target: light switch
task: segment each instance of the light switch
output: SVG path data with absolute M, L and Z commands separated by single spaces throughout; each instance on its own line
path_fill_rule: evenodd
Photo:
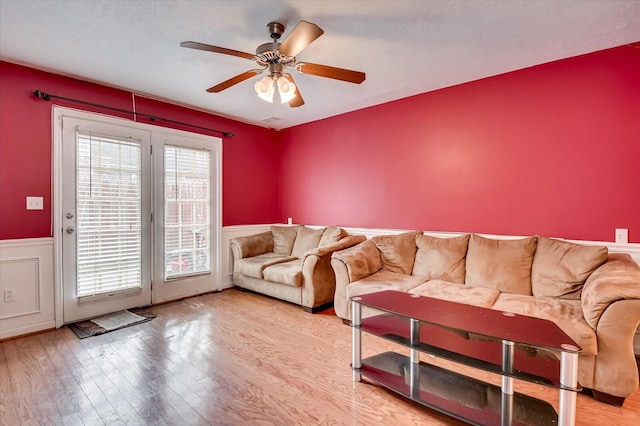
M 26 209 L 29 210 L 43 210 L 43 197 L 26 196 Z

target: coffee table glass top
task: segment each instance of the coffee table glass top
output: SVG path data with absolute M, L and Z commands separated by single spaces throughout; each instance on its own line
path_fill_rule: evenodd
M 537 347 L 560 351 L 580 353 L 582 349 L 554 323 L 547 320 L 454 302 L 390 290 L 353 297 L 360 304 L 401 316 L 415 319 L 442 327 L 446 327 L 479 335 L 494 339 L 507 340 Z

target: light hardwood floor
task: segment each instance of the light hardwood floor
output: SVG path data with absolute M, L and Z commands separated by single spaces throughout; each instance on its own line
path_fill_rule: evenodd
M 439 425 L 462 424 L 443 415 L 400 398 L 380 387 L 369 383 L 352 383 L 350 366 L 351 330 L 330 310 L 314 315 L 306 313 L 299 307 L 262 296 L 232 289 L 150 308 L 158 317 L 150 322 L 79 341 L 68 328 L 7 341 L 0 343 L 0 425 L 68 424 L 73 425 L 204 425 Z M 582 425 L 640 425 L 640 394 L 638 390 L 621 409 L 598 402 L 584 395 L 578 395 L 577 424 Z M 543 397 L 557 407 L 557 392 L 541 386 L 518 384 L 515 390 Z M 393 348 L 392 344 L 364 335 L 362 355 L 367 356 Z M 474 372 L 476 376 L 488 378 L 488 373 Z

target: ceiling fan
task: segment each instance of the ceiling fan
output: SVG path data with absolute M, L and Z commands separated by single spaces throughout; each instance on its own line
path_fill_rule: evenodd
M 284 70 L 293 69 L 304 74 L 319 76 L 359 84 L 366 79 L 365 73 L 346 69 L 305 62 L 297 62 L 296 57 L 300 52 L 324 33 L 317 25 L 301 20 L 282 42 L 278 42 L 285 30 L 285 26 L 277 22 L 271 22 L 266 26 L 272 40 L 257 47 L 255 55 L 231 49 L 190 41 L 181 42 L 181 47 L 189 48 L 235 56 L 255 61 L 261 68 L 247 71 L 207 89 L 211 93 L 218 93 L 250 78 L 267 71 L 269 75 L 256 82 L 254 87 L 259 97 L 273 103 L 274 94 L 278 92 L 282 103 L 288 102 L 291 107 L 299 107 L 305 103 L 294 82 L 293 77 Z

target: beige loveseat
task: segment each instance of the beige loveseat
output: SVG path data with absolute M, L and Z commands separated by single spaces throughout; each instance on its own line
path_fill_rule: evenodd
M 328 307 L 332 303 L 335 290 L 335 277 L 330 264 L 331 255 L 334 251 L 348 248 L 365 240 L 365 236 L 350 236 L 342 228 L 332 227 L 314 229 L 299 225 L 292 226 L 271 226 L 270 231 L 254 235 L 230 239 L 234 263 L 233 281 L 236 286 L 254 291 L 300 305 L 307 311 L 312 312 Z
M 521 239 L 491 239 L 476 235 L 465 235 L 449 238 L 438 238 L 415 231 L 391 236 L 377 236 L 351 248 L 333 254 L 331 263 L 336 275 L 336 291 L 334 302 L 336 314 L 345 320 L 351 319 L 349 299 L 353 296 L 385 290 L 397 290 L 551 320 L 581 346 L 583 351 L 579 358 L 579 383 L 585 388 L 592 389 L 596 399 L 619 405 L 639 387 L 638 372 L 633 349 L 634 334 L 640 322 L 640 267 L 627 254 L 609 254 L 607 248 L 575 244 L 561 240 L 542 237 L 532 237 Z M 372 315 L 363 308 L 363 316 Z

